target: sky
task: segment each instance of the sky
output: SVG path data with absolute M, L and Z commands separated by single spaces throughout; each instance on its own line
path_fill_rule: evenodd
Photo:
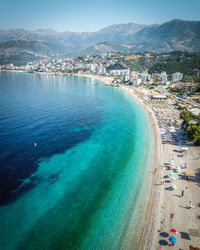
M 52 28 L 58 31 L 72 31 L 77 32 L 90 31 L 97 31 L 100 29 L 113 24 L 128 23 L 152 24 L 156 23 L 160 24 L 164 22 L 169 21 L 175 18 L 189 20 L 200 20 L 200 0 L 69 0 L 31 0 L 0 0 L 0 29 L 14 29 L 19 28 L 31 30 L 40 29 Z

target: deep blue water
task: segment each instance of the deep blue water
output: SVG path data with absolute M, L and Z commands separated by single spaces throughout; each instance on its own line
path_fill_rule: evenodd
M 11 201 L 18 193 L 12 193 L 21 185 L 22 180 L 30 176 L 37 168 L 37 160 L 57 153 L 61 153 L 81 142 L 89 138 L 92 132 L 97 126 L 101 125 L 101 112 L 102 100 L 92 96 L 88 96 L 85 92 L 85 86 L 75 78 L 69 81 L 66 77 L 62 86 L 61 86 L 63 79 L 59 77 L 21 74 L 11 73 L 2 73 L 0 77 L 1 86 L 0 87 L 0 105 L 1 109 L 0 126 L 0 146 L 1 152 L 0 163 L 1 167 L 0 172 L 0 204 Z M 34 145 L 35 141 L 37 144 L 36 148 Z M 84 121 L 83 125 L 80 120 Z
M 0 221 L 0 249 L 125 249 L 129 249 L 130 245 L 125 242 L 127 231 L 133 223 L 139 223 L 136 215 L 139 208 L 141 217 L 145 206 L 141 198 L 147 185 L 144 172 L 148 171 L 147 163 L 150 156 L 151 138 L 150 128 L 146 117 L 142 109 L 130 99 L 130 97 L 119 88 L 108 87 L 99 82 L 87 78 L 2 72 L 0 76 Z M 136 239 L 138 231 L 134 232 Z

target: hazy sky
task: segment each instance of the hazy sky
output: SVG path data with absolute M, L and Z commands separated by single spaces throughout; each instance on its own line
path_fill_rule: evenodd
M 49 0 L 0 0 L 0 29 L 7 29 L 18 28 L 29 29 L 52 28 L 58 31 L 96 31 L 111 24 L 115 24 L 132 22 L 146 24 L 161 23 L 176 18 L 191 20 L 200 20 L 200 0 L 89 0 L 55 0 L 57 1 Z

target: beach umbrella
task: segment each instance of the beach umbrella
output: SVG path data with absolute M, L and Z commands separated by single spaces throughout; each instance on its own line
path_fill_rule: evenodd
M 172 228 L 170 231 L 171 233 L 176 234 L 177 233 L 176 229 Z
M 173 177 L 169 179 L 173 180 L 171 181 L 175 181 L 177 179 Z
M 173 173 L 169 173 L 170 177 L 171 176 L 175 175 Z
M 174 236 L 170 236 L 169 239 L 170 242 L 172 243 L 176 243 L 177 241 L 177 240 Z
M 175 184 L 172 184 L 175 190 L 177 188 Z

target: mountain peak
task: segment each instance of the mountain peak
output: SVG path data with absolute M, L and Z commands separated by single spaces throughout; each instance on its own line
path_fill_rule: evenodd
M 114 24 L 104 28 L 96 32 L 58 32 L 53 29 L 40 29 L 32 31 L 24 30 L 20 29 L 16 30 L 0 30 L 0 41 L 23 38 L 29 41 L 41 41 L 62 52 L 61 55 L 66 56 L 76 53 L 77 56 L 81 50 L 81 54 L 90 52 L 95 54 L 101 51 L 114 51 L 126 53 L 144 51 L 155 51 L 166 52 L 176 50 L 200 51 L 200 21 L 189 21 L 176 18 L 170 21 L 160 24 L 148 25 L 132 23 L 120 24 Z M 43 47 L 46 45 L 42 44 L 40 45 Z
M 57 31 L 51 28 L 46 28 L 48 29 L 38 29 L 33 31 L 33 32 L 46 33 L 57 33 Z
M 166 22 L 167 23 L 189 23 L 198 22 L 200 21 L 192 20 L 187 20 L 175 18 L 175 19 L 170 20 L 172 21 Z M 164 24 L 165 24 L 165 23 L 164 22 Z

